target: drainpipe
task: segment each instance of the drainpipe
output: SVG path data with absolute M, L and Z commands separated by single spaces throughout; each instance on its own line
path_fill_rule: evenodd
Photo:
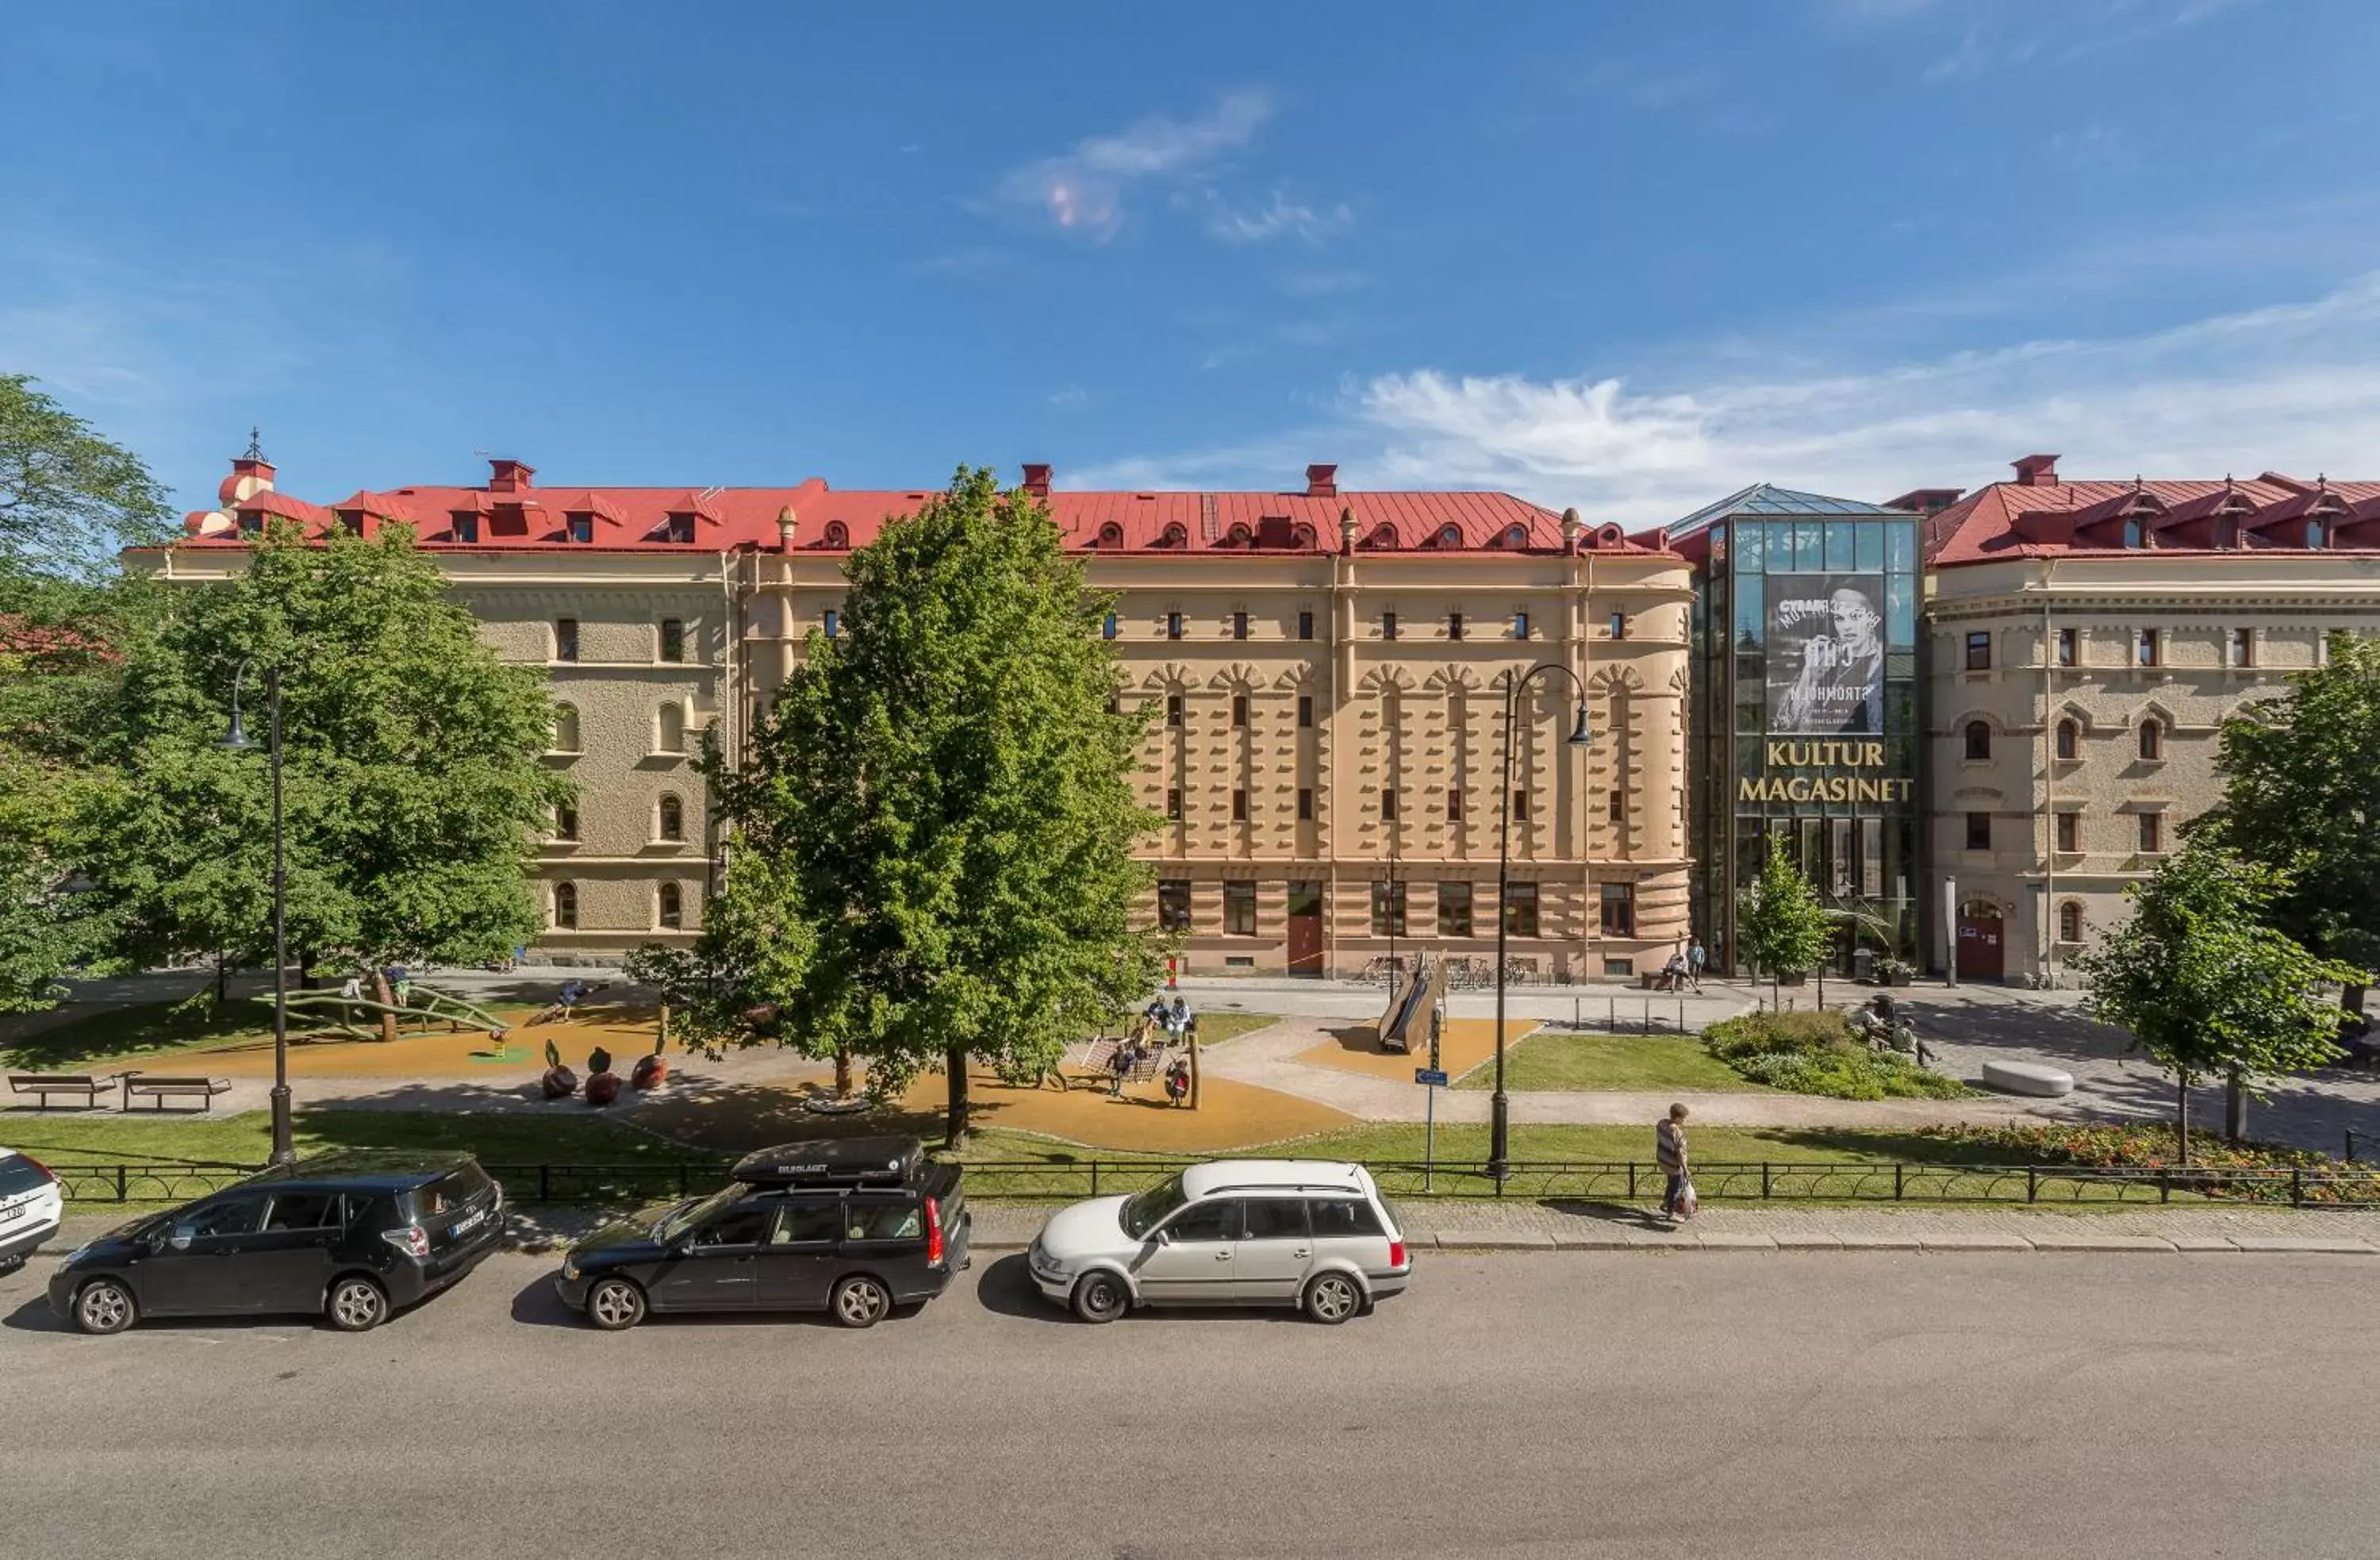
M 2041 615 L 2042 628 L 2044 706 L 2040 731 L 2043 757 L 2043 890 L 2040 905 L 2042 948 L 2041 974 L 2046 986 L 2054 979 L 2056 941 L 2055 862 L 2056 843 L 2054 797 L 2055 793 L 2055 643 L 2051 606 L 2056 558 L 2046 559 Z

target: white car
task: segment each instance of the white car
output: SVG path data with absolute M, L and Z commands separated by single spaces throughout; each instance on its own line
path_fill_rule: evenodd
M 0 1274 L 14 1271 L 41 1245 L 57 1233 L 62 1216 L 62 1197 L 56 1179 L 44 1165 L 15 1151 L 0 1147 Z
M 1190 1167 L 1156 1188 L 1135 1195 L 1102 1197 L 1071 1206 L 1051 1216 L 1027 1251 L 1028 1269 L 1038 1290 L 1088 1322 L 1111 1322 L 1135 1305 L 1295 1305 L 1316 1322 L 1337 1324 L 1409 1285 L 1413 1266 L 1398 1219 L 1364 1166 L 1339 1162 L 1220 1161 Z

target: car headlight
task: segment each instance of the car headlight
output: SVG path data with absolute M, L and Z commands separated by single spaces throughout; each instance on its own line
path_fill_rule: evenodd
M 561 1268 L 563 1278 L 566 1281 L 576 1281 L 580 1275 L 580 1271 L 574 1255 L 566 1255 Z

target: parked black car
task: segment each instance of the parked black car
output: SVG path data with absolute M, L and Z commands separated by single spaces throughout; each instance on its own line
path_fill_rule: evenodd
M 826 1310 L 847 1327 L 870 1327 L 897 1306 L 931 1299 L 966 1265 L 971 1216 L 965 1205 L 960 1167 L 929 1159 L 915 1138 L 866 1138 L 797 1142 L 752 1153 L 732 1167 L 730 1184 L 711 1196 L 674 1205 L 659 1215 L 610 1225 L 571 1248 L 554 1282 L 563 1301 L 607 1331 L 632 1327 L 650 1312 Z
M 72 1252 L 49 1283 L 51 1309 L 88 1334 L 117 1334 L 143 1317 L 316 1313 L 342 1331 L 365 1332 L 393 1313 L 457 1281 L 500 1243 L 504 1226 L 502 1189 L 470 1156 L 357 1152 L 334 1152 L 250 1178 L 180 1208 L 128 1225 Z

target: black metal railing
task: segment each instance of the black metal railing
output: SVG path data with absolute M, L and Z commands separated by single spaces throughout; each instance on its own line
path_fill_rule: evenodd
M 2266 1169 L 2203 1169 L 1909 1163 L 1734 1162 L 1700 1164 L 1693 1171 L 1697 1193 L 1705 1201 L 1959 1204 L 2168 1204 L 2178 1200 L 2348 1208 L 2380 1207 L 2380 1165 L 2352 1163 Z M 1376 1162 L 1368 1165 L 1383 1191 L 1391 1197 L 1635 1203 L 1661 1196 L 1664 1175 L 1650 1162 L 1522 1161 L 1500 1182 L 1475 1163 Z M 516 1204 L 625 1206 L 705 1194 L 725 1184 L 728 1159 L 611 1164 L 485 1164 Z M 977 1199 L 1055 1202 L 1144 1189 L 1200 1161 L 1185 1159 L 977 1160 L 965 1164 L 968 1190 Z M 67 1200 L 88 1204 L 171 1203 L 191 1200 L 258 1173 L 260 1165 L 142 1164 L 54 1164 Z

